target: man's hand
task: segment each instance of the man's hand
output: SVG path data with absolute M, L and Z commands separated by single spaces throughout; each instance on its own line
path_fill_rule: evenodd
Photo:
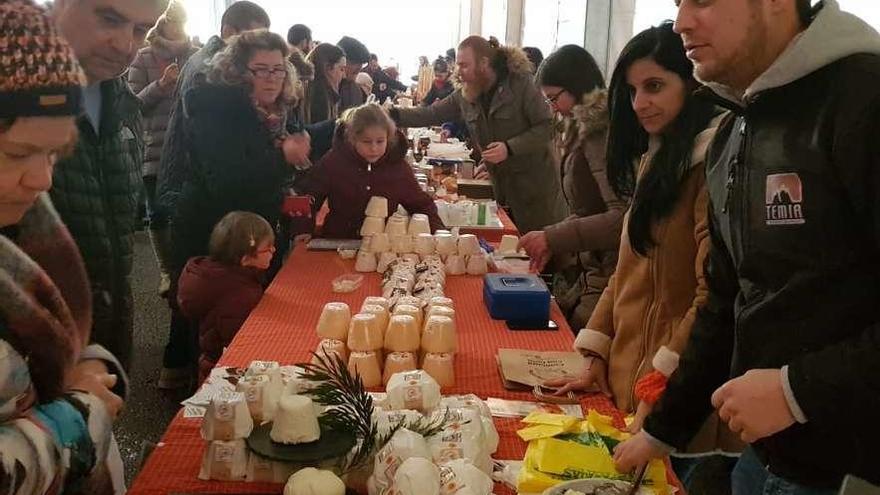
M 306 162 L 311 151 L 309 134 L 305 132 L 288 135 L 282 143 L 282 149 L 287 163 L 291 165 L 300 165 Z
M 505 161 L 509 155 L 509 151 L 505 142 L 492 142 L 482 151 L 482 158 L 489 163 L 499 164 Z
M 490 178 L 488 170 L 485 164 L 481 162 L 474 170 L 474 179 L 479 180 L 489 180 Z
M 627 473 L 631 472 L 637 468 L 646 464 L 654 459 L 664 457 L 670 453 L 663 449 L 649 438 L 644 432 L 640 432 L 630 439 L 620 443 L 614 448 L 614 459 L 617 471 L 621 473 Z
M 728 381 L 712 394 L 712 404 L 718 411 L 720 418 L 727 423 L 731 430 L 739 434 L 744 442 L 751 443 L 784 430 L 796 422 L 787 402 L 782 387 L 782 372 L 778 369 L 759 369 L 747 371 L 744 375 Z
M 600 358 L 591 356 L 587 358 L 588 363 L 579 377 L 569 377 L 545 381 L 544 386 L 559 389 L 553 394 L 556 396 L 561 396 L 566 394 L 570 391 L 586 391 L 591 390 L 594 386 L 598 387 L 599 391 L 609 397 L 612 396 L 607 378 L 607 366 L 604 360 Z
M 103 402 L 111 418 L 116 419 L 124 404 L 123 399 L 111 391 L 118 381 L 117 375 L 110 374 L 104 362 L 96 359 L 81 361 L 74 368 L 68 381 L 70 389 L 82 391 L 92 394 Z
M 551 255 L 545 231 L 530 231 L 520 238 L 517 249 L 524 249 L 530 260 L 530 270 L 537 272 L 541 272 L 544 268 L 549 260 Z

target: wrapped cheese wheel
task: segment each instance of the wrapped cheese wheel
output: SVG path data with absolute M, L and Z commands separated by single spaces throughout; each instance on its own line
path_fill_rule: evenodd
M 391 438 L 379 451 L 374 458 L 374 468 L 369 484 L 371 493 L 380 493 L 393 485 L 396 472 L 406 459 L 417 458 L 428 460 L 432 458 L 430 450 L 424 438 L 419 434 L 404 428 L 399 428 Z
M 269 460 L 251 452 L 249 456 L 246 470 L 245 481 L 250 482 L 285 483 L 293 472 L 293 467 L 285 463 Z
M 383 383 L 387 385 L 393 375 L 401 372 L 410 371 L 417 369 L 417 362 L 416 355 L 412 352 L 392 352 L 387 355 L 385 365 L 383 372 Z
M 352 316 L 347 343 L 349 350 L 362 352 L 378 350 L 382 349 L 384 341 L 383 337 L 385 329 L 380 326 L 376 315 L 371 313 L 360 313 Z
M 494 487 L 493 481 L 490 476 L 463 459 L 456 459 L 443 464 L 439 466 L 439 473 L 442 493 L 453 495 L 491 495 Z
M 418 254 L 412 253 L 405 253 L 400 256 L 400 258 L 414 262 L 419 262 L 420 258 Z
M 445 414 L 449 421 L 443 431 L 431 437 L 428 442 L 434 461 L 439 464 L 458 459 L 465 459 L 486 473 L 491 473 L 491 459 L 483 444 L 484 440 L 480 414 L 472 409 L 448 409 L 438 410 L 434 412 L 435 417 Z
M 457 335 L 455 325 L 453 320 L 447 316 L 435 315 L 429 318 L 425 324 L 422 336 L 421 346 L 422 350 L 428 353 L 454 353 L 457 349 Z
M 396 374 L 391 376 L 386 388 L 387 397 L 386 402 L 387 407 L 392 410 L 409 409 L 425 412 L 429 412 L 435 409 L 439 403 L 441 397 L 439 384 L 427 373 L 422 370 L 415 370 Z
M 348 350 L 345 343 L 341 340 L 331 339 L 323 339 L 319 344 L 315 352 L 316 355 L 330 357 L 333 355 L 339 356 L 343 361 L 347 362 L 348 358 Z M 313 357 L 312 362 L 317 364 L 317 357 Z
M 347 338 L 351 315 L 350 308 L 346 303 L 340 302 L 330 302 L 325 304 L 317 324 L 316 330 L 318 336 L 324 339 L 333 339 L 345 341 Z
M 394 310 L 393 315 L 407 315 L 411 317 L 415 320 L 417 327 L 421 327 L 423 318 L 422 311 L 419 307 L 413 305 L 407 304 L 401 304 L 399 301 Z M 407 301 L 409 298 L 407 295 Z
M 239 380 L 236 389 L 244 395 L 249 410 L 254 422 L 261 423 L 273 420 L 282 391 L 282 389 L 273 385 L 269 375 L 246 375 Z M 281 385 L 281 381 L 279 377 L 279 385 Z
M 215 440 L 228 441 L 246 438 L 250 435 L 253 428 L 253 421 L 243 393 L 229 391 L 223 391 L 212 399 L 207 408 L 201 427 L 201 435 L 203 439 L 210 441 Z
M 331 471 L 324 470 L 308 467 L 300 470 L 293 474 L 288 480 L 284 488 L 283 495 L 345 495 L 346 489 L 345 485 L 342 480 Z
M 360 376 L 365 388 L 374 388 L 380 386 L 382 382 L 381 362 L 377 352 L 372 351 L 361 352 L 357 351 L 351 353 L 349 358 L 348 369 L 349 373 L 354 376 Z
M 228 441 L 213 441 L 209 442 L 203 456 L 198 478 L 202 480 L 235 481 L 241 481 L 245 478 L 248 460 L 248 451 L 243 439 Z
M 314 442 L 320 438 L 320 428 L 317 417 L 317 412 L 313 401 L 308 397 L 301 395 L 287 395 L 281 398 L 276 416 L 269 436 L 273 442 L 285 444 L 298 444 Z
M 455 385 L 455 380 L 453 354 L 447 353 L 426 353 L 423 359 L 422 369 L 437 381 L 441 388 L 451 387 Z
M 417 352 L 420 348 L 420 342 L 421 332 L 416 320 L 413 316 L 406 314 L 398 314 L 391 317 L 385 334 L 384 345 L 386 350 L 400 352 Z
M 394 476 L 394 483 L 395 493 L 402 495 L 439 495 L 440 491 L 440 478 L 438 468 L 431 461 L 421 458 L 409 458 L 403 462 L 397 470 Z
M 372 418 L 376 421 L 378 430 L 380 434 L 385 435 L 399 425 L 404 426 L 408 423 L 413 423 L 418 421 L 423 417 L 420 412 L 412 410 L 388 410 L 378 407 L 374 407 Z
M 486 403 L 477 396 L 472 394 L 466 395 L 442 397 L 439 409 L 470 409 L 480 415 L 483 435 L 484 454 L 492 456 L 498 449 L 500 439 L 490 410 Z

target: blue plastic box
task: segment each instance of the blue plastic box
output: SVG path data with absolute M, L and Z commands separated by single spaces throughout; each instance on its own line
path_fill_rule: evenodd
M 539 322 L 545 322 L 549 320 L 550 314 L 550 293 L 544 282 L 537 275 L 523 274 L 502 274 L 492 273 L 484 276 L 484 285 L 483 294 L 484 302 L 491 317 L 497 320 Z

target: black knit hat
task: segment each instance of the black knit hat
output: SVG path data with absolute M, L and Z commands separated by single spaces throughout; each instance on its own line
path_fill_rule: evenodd
M 365 64 L 369 62 L 370 52 L 360 41 L 351 37 L 343 36 L 336 45 L 344 51 L 348 64 Z
M 596 89 L 605 87 L 604 79 L 599 68 L 592 56 L 582 47 L 575 45 L 564 45 L 548 56 L 541 64 L 536 74 L 536 80 L 539 85 L 546 86 L 559 86 L 579 100 L 584 95 Z

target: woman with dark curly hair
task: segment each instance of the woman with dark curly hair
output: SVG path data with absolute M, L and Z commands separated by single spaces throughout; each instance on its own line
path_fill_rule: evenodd
M 289 50 L 284 39 L 267 30 L 245 32 L 231 39 L 227 47 L 214 58 L 205 83 L 184 95 L 184 107 L 191 124 L 187 145 L 192 164 L 192 172 L 183 187 L 172 224 L 172 279 L 175 285 L 169 298 L 173 309 L 172 324 L 166 355 L 164 375 L 166 388 L 176 388 L 171 384 L 185 385 L 191 377 L 191 368 L 195 361 L 195 343 L 176 307 L 176 279 L 189 258 L 207 254 L 209 237 L 214 225 L 230 211 L 248 211 L 261 215 L 274 227 L 279 225 L 283 189 L 307 167 L 310 144 L 308 135 L 301 131 L 291 109 L 296 108 L 300 97 L 300 83 L 295 70 L 288 60 Z M 279 235 L 278 257 L 283 256 L 285 236 Z

